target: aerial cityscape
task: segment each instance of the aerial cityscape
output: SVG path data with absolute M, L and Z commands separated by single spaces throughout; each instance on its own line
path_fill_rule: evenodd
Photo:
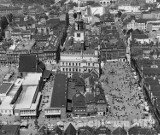
M 0 0 L 0 135 L 160 135 L 160 0 Z

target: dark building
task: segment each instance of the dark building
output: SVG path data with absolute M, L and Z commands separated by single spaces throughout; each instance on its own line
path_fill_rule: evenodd
M 61 129 L 60 129 L 57 125 L 49 135 L 62 135 L 63 133 Z
M 73 114 L 78 115 L 86 115 L 87 113 L 86 112 L 86 108 L 85 99 L 84 95 L 79 92 L 78 92 L 73 96 L 72 101 L 72 110 Z
M 96 135 L 111 135 L 111 130 L 110 130 L 106 127 L 100 126 L 100 127 L 96 129 L 95 134 Z
M 126 130 L 120 127 L 116 128 L 112 133 L 112 135 L 127 135 L 127 132 L 125 131 Z
M 64 135 L 76 135 L 76 130 L 72 124 L 70 123 L 67 128 L 64 132 Z
M 45 116 L 48 117 L 55 117 L 66 118 L 66 114 L 67 102 L 67 95 L 68 89 L 67 91 L 68 80 L 66 75 L 64 74 L 56 74 L 55 77 L 54 85 L 51 99 L 50 107 L 46 109 L 45 110 Z
M 90 127 L 86 126 L 87 127 L 80 127 L 78 130 L 78 135 L 93 135 L 94 134 L 94 130 Z
M 87 109 L 86 110 L 88 114 L 89 115 L 96 114 L 97 111 L 95 98 L 94 93 L 87 92 L 85 96 L 85 100 Z
M 4 135 L 2 134 L 7 135 L 20 135 L 20 129 L 19 125 L 4 125 L 1 127 L 0 134 L 0 135 Z

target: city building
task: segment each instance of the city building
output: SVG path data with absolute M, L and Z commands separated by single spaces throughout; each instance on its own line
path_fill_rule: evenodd
M 78 130 L 78 135 L 82 135 L 87 134 L 85 135 L 90 135 L 94 134 L 94 129 L 88 126 L 84 127 L 80 127 Z
M 81 116 L 86 115 L 87 115 L 86 109 L 85 96 L 79 92 L 77 92 L 72 98 L 72 113 L 75 115 L 83 115 Z
M 22 15 L 23 13 L 23 12 L 22 8 L 16 7 L 11 7 L 13 6 L 9 7 L 1 7 L 0 9 L 0 13 L 2 16 L 6 16 L 6 15 L 11 13 L 12 14 L 16 16 L 17 15 Z
M 86 110 L 88 114 L 89 115 L 93 115 L 97 113 L 96 103 L 94 93 L 88 92 L 85 94 L 85 101 L 87 109 Z
M 104 126 L 100 126 L 100 127 L 96 129 L 95 134 L 96 135 L 100 135 L 105 134 L 103 135 L 107 134 L 110 135 L 111 134 L 111 130 Z
M 14 115 L 14 104 L 18 97 L 22 89 L 22 85 L 23 79 L 18 79 L 13 83 L 8 83 L 8 87 L 6 83 L 2 84 L 2 86 L 0 88 L 4 88 L 0 90 L 0 91 L 4 92 L 2 91 L 7 90 L 5 94 L 2 94 L 4 95 L 0 97 L 1 98 L 0 113 L 3 115 Z
M 68 89 L 67 91 L 68 80 L 66 75 L 64 74 L 59 74 L 59 73 L 55 75 L 54 84 L 51 98 L 48 102 L 48 106 L 46 106 L 45 111 L 45 116 L 46 118 L 55 117 L 66 118 L 67 102 L 67 97 Z
M 68 35 L 69 35 L 66 40 L 62 48 L 60 49 L 62 50 L 60 60 L 60 68 L 61 72 L 69 76 L 67 77 L 72 77 L 72 76 L 74 72 L 78 72 L 82 73 L 85 72 L 89 72 L 93 69 L 95 69 L 99 74 L 99 66 L 98 53 L 98 49 L 95 47 L 98 47 L 98 44 L 94 43 L 96 44 L 88 43 L 89 40 L 90 42 L 89 36 L 88 38 L 87 36 L 85 31 L 84 24 L 82 17 L 81 11 L 78 9 L 74 24 L 72 29 Z M 87 41 L 87 37 L 88 39 L 88 41 Z
M 35 73 L 27 73 L 27 75 L 23 77 L 24 79 L 23 83 L 22 84 L 22 90 L 17 100 L 16 101 L 14 111 L 16 116 L 25 117 L 36 118 L 38 113 L 38 109 L 40 102 L 41 94 L 40 90 L 41 92 L 42 75 L 42 73 L 37 73 L 33 72 Z

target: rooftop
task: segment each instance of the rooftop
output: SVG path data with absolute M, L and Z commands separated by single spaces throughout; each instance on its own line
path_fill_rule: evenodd
M 55 80 L 53 89 L 51 102 L 50 106 L 51 108 L 54 107 L 65 107 L 66 105 L 67 95 L 67 91 L 66 89 L 67 85 L 66 87 L 67 83 L 67 76 L 64 74 L 56 74 L 55 76 Z
M 13 84 L 14 83 L 4 83 L 0 85 L 0 94 L 5 94 L 9 91 Z
M 27 76 L 26 75 L 22 84 L 24 86 L 25 85 L 29 85 L 33 86 L 36 85 L 36 87 L 39 83 L 41 76 L 42 78 L 42 73 L 28 73 Z
M 27 86 L 26 88 L 22 90 L 22 94 L 20 95 L 18 100 L 17 101 L 15 109 L 30 109 L 31 105 L 32 105 L 32 101 L 37 88 L 37 86 Z
M 0 134 L 4 134 L 2 132 L 3 129 L 6 133 L 3 135 L 12 135 L 10 134 L 15 135 L 16 135 L 18 130 L 19 130 L 20 126 L 19 128 L 19 125 L 2 125 L 2 131 L 1 129 Z
M 20 42 L 16 45 L 16 50 L 15 48 L 16 51 L 21 50 L 21 51 L 26 50 L 31 50 L 32 48 L 35 44 L 35 40 L 28 40 L 30 41 Z
M 19 72 L 36 72 L 37 70 L 37 60 L 36 55 L 21 54 L 19 58 Z

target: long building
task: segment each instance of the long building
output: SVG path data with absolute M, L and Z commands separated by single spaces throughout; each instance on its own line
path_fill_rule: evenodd
M 33 118 L 37 117 L 37 113 L 40 102 L 41 94 L 39 85 L 42 78 L 42 73 L 28 73 L 27 76 L 24 77 L 24 80 L 22 84 L 22 91 L 19 96 L 15 104 L 15 110 L 14 108 L 15 114 L 16 116 L 25 117 L 29 117 Z
M 22 89 L 22 85 L 23 79 L 18 79 L 14 82 L 16 83 L 3 83 L 1 87 L 0 86 L 0 91 L 5 93 L 2 94 L 4 95 L 1 95 L 1 99 L 0 112 L 3 115 L 14 115 L 14 104 L 18 97 Z
M 64 74 L 56 74 L 55 77 L 54 85 L 52 93 L 52 96 L 50 101 L 49 106 L 46 107 L 45 112 L 45 116 L 48 117 L 55 117 L 66 118 L 66 110 L 67 94 L 67 76 Z

